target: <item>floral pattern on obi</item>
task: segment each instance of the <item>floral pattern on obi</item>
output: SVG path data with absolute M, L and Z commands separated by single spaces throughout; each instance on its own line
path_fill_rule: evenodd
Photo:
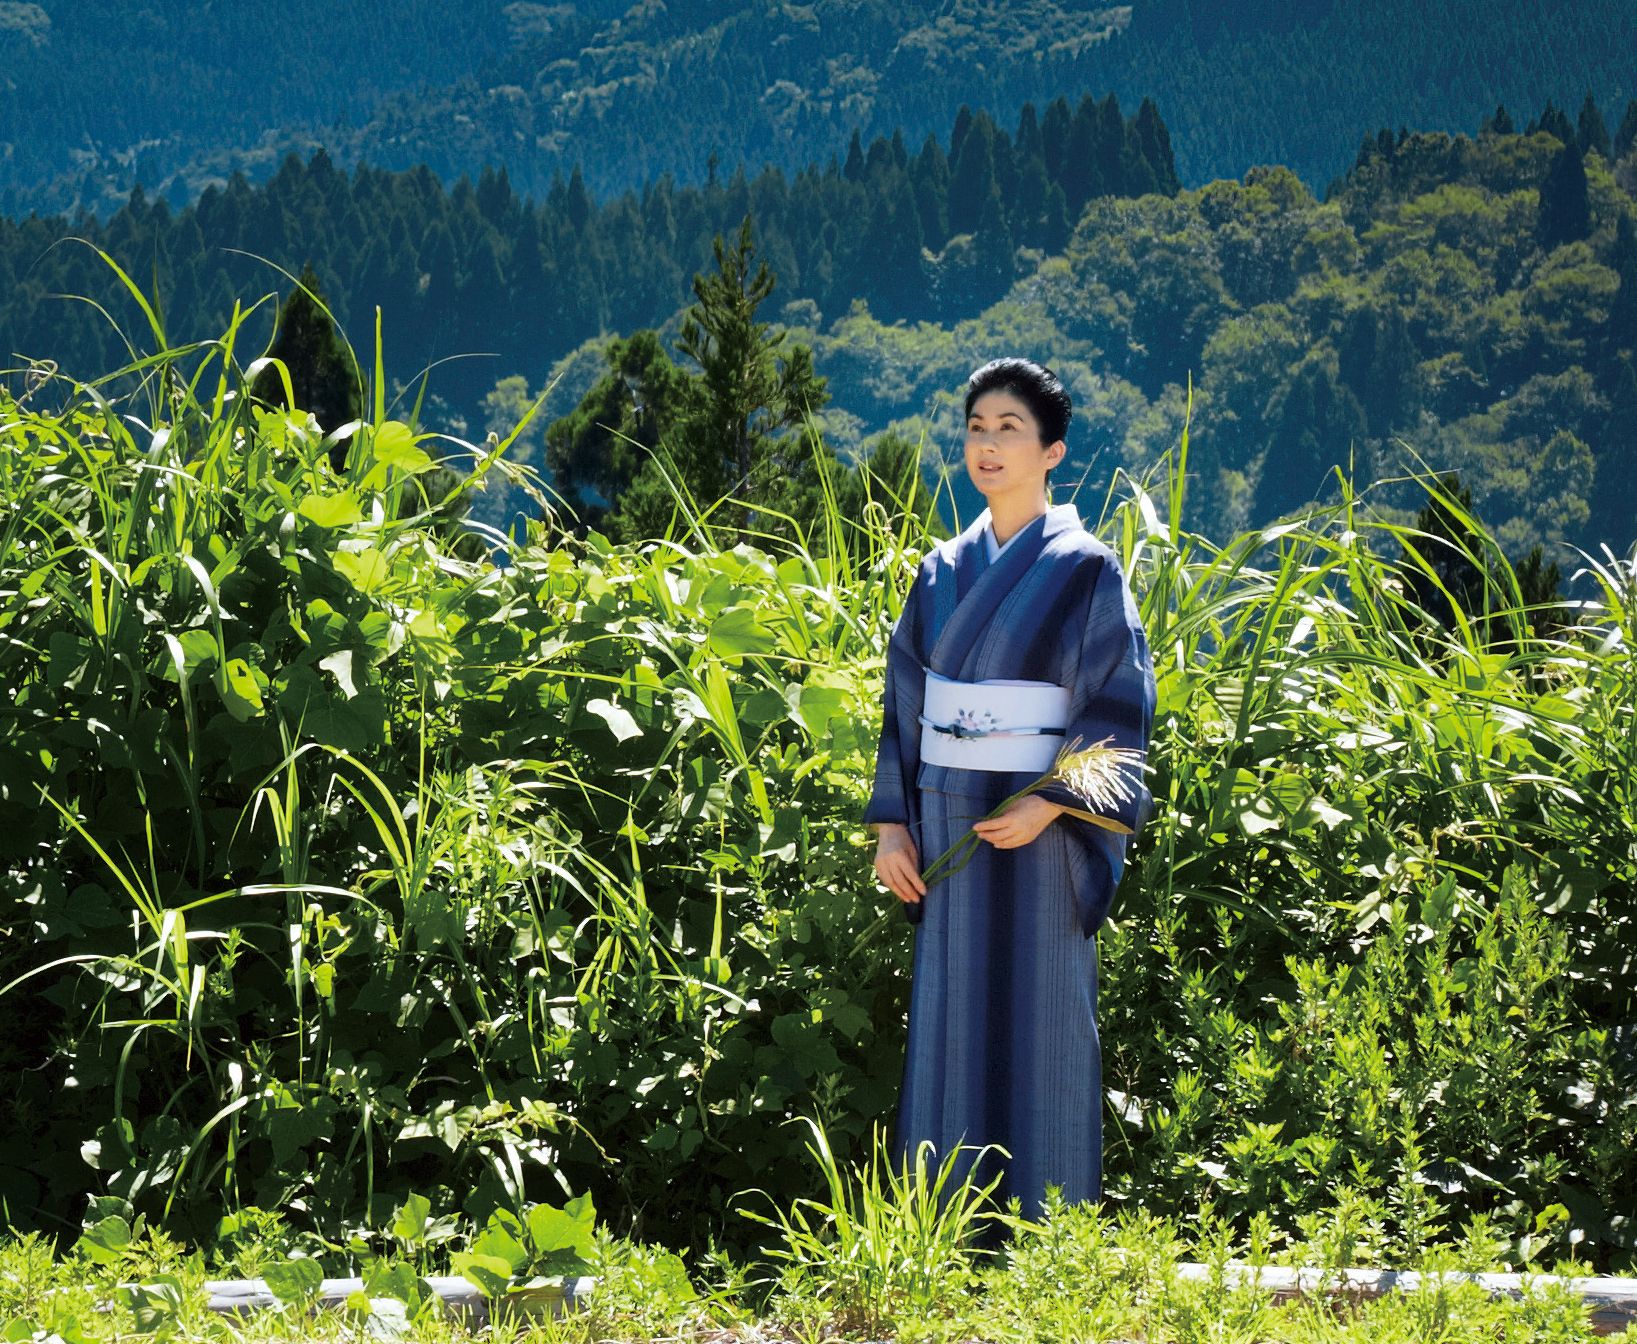
M 949 730 L 959 739 L 974 738 L 984 736 L 996 730 L 999 726 L 996 716 L 990 711 L 977 711 L 963 708 L 956 711 L 955 719 Z

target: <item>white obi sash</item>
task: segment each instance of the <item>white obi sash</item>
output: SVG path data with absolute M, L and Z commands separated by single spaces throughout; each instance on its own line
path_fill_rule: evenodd
M 1063 746 L 1070 699 L 1069 690 L 1054 683 L 1000 679 L 966 682 L 946 678 L 927 668 L 925 678 L 920 753 L 922 762 L 943 766 L 979 770 L 1045 773 L 1055 762 Z

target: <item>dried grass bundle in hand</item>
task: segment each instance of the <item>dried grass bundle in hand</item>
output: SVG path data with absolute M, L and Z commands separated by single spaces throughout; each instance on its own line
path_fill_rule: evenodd
M 1145 769 L 1145 754 L 1135 749 L 1111 746 L 1111 736 L 1081 750 L 1078 737 L 1060 752 L 1050 771 L 999 804 L 985 817 L 989 820 L 1002 814 L 1015 802 L 1054 783 L 1061 783 L 1095 807 L 1112 809 L 1135 796 L 1131 776 Z M 927 886 L 959 871 L 970 859 L 982 837 L 970 829 L 920 875 Z M 1083 809 L 1064 806 L 1063 812 L 1121 834 L 1132 834 L 1131 828 L 1117 820 Z

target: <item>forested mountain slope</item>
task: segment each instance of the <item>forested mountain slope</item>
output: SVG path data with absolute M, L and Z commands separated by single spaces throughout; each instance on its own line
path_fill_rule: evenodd
M 1361 134 L 1380 125 L 1463 130 L 1494 105 L 1578 107 L 1588 91 L 1608 110 L 1636 95 L 1637 6 L 1611 0 L 1548 9 L 1514 0 L 1376 0 L 1366 5 L 1300 0 L 1241 5 L 1174 0 L 1086 6 L 1051 0 L 890 3 L 885 0 L 650 0 L 436 6 L 412 0 L 383 11 L 294 0 L 272 11 L 213 2 L 178 12 L 167 6 L 0 2 L 0 211 L 113 209 L 138 179 L 179 206 L 241 167 L 254 182 L 270 176 L 287 151 L 324 145 L 336 162 L 406 169 L 425 162 L 443 179 L 505 165 L 518 192 L 538 198 L 578 163 L 593 194 L 611 196 L 667 173 L 691 184 L 770 162 L 791 173 L 834 152 L 855 129 L 867 140 L 899 131 L 913 146 L 966 104 L 1010 125 L 1024 102 L 1113 91 L 1126 107 L 1151 97 L 1171 122 L 1180 179 L 1190 186 L 1276 162 L 1292 168 L 1317 193 L 1352 160 Z M 89 71 L 96 71 L 96 97 L 85 96 Z
M 1166 130 L 1151 106 L 1126 119 L 1112 99 L 1027 109 L 1013 133 L 974 113 L 911 155 L 900 136 L 851 146 L 843 164 L 679 188 L 667 180 L 599 204 L 576 178 L 529 206 L 494 172 L 446 191 L 429 171 L 340 173 L 325 156 L 291 161 L 262 189 L 238 181 L 180 212 L 137 198 L 103 229 L 90 219 L 79 225 L 146 286 L 154 275 L 173 337 L 192 340 L 222 331 L 235 297 L 289 290 L 282 276 L 224 248 L 253 250 L 295 271 L 308 260 L 356 345 L 369 350 L 374 305 L 383 307 L 388 370 L 403 381 L 435 359 L 433 419 L 477 439 L 558 378 L 546 417 L 564 417 L 604 373 L 608 337 L 658 327 L 673 352 L 692 274 L 711 268 L 711 239 L 751 215 L 758 250 L 778 279 L 763 318 L 786 323 L 829 382 L 826 436 L 847 457 L 875 450 L 884 430 L 927 440 L 927 474 L 952 453 L 951 396 L 973 366 L 1002 349 L 1044 357 L 1068 378 L 1080 409 L 1065 477 L 1099 500 L 1117 465 L 1139 474 L 1178 439 L 1188 380 L 1196 392 L 1189 524 L 1211 534 L 1265 522 L 1325 491 L 1330 468 L 1350 463 L 1360 484 L 1416 468 L 1403 443 L 1436 467 L 1461 469 L 1491 527 L 1520 556 L 1535 540 L 1627 549 L 1637 534 L 1637 240 L 1637 108 L 1630 104 L 1614 135 L 1551 110 L 1521 128 L 1487 118 L 1477 137 L 1428 133 L 1373 136 L 1327 202 L 1280 167 L 1186 191 L 1151 189 L 1169 170 Z M 52 295 L 95 296 L 141 340 L 145 323 L 86 246 L 56 243 L 69 220 L 0 220 L 0 345 L 28 357 L 54 357 L 82 377 L 125 362 L 122 341 L 91 307 Z M 517 447 L 544 463 L 537 435 Z M 267 330 L 265 308 L 242 339 Z

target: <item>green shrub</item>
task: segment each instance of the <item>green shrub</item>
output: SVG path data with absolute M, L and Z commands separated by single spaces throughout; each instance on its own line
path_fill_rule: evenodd
M 498 568 L 419 490 L 442 439 L 387 411 L 379 352 L 341 475 L 308 416 L 253 407 L 233 353 L 234 328 L 220 340 L 151 356 L 94 384 L 68 384 L 56 411 L 0 397 L 0 686 L 1 1065 L 10 1078 L 0 1190 L 10 1223 L 70 1237 L 62 1212 L 96 1192 L 200 1242 L 251 1208 L 335 1243 L 376 1234 L 413 1192 L 440 1218 L 589 1194 L 612 1226 L 679 1249 L 749 1235 L 734 1197 L 759 1187 L 781 1208 L 822 1194 L 779 1120 L 815 1115 L 846 1163 L 895 1108 L 911 933 L 872 876 L 861 814 L 878 725 L 880 652 L 926 534 L 873 508 L 795 546 L 723 548 L 705 511 L 680 498 L 673 536 L 628 548 L 565 536 L 547 510 Z M 1241 537 L 1220 553 L 1180 530 L 1187 434 L 1160 499 L 1134 481 L 1106 527 L 1138 594 L 1160 681 L 1151 781 L 1158 802 L 1101 939 L 1108 1203 L 1180 1212 L 1208 1199 L 1241 1232 L 1261 1216 L 1288 1233 L 1346 1189 L 1382 1205 L 1382 1257 L 1440 1243 L 1454 1218 L 1489 1217 L 1517 1260 L 1574 1247 L 1606 1269 L 1631 1263 L 1634 1231 L 1619 1194 L 1637 1185 L 1633 1057 L 1633 603 L 1630 559 L 1588 567 L 1601 600 L 1561 609 L 1562 629 L 1538 634 L 1505 561 L 1483 565 L 1485 621 L 1437 627 L 1403 576 L 1434 569 L 1356 500 Z M 506 442 L 473 449 L 458 494 L 509 468 Z M 1493 561 L 1495 545 L 1474 521 L 1462 544 Z

